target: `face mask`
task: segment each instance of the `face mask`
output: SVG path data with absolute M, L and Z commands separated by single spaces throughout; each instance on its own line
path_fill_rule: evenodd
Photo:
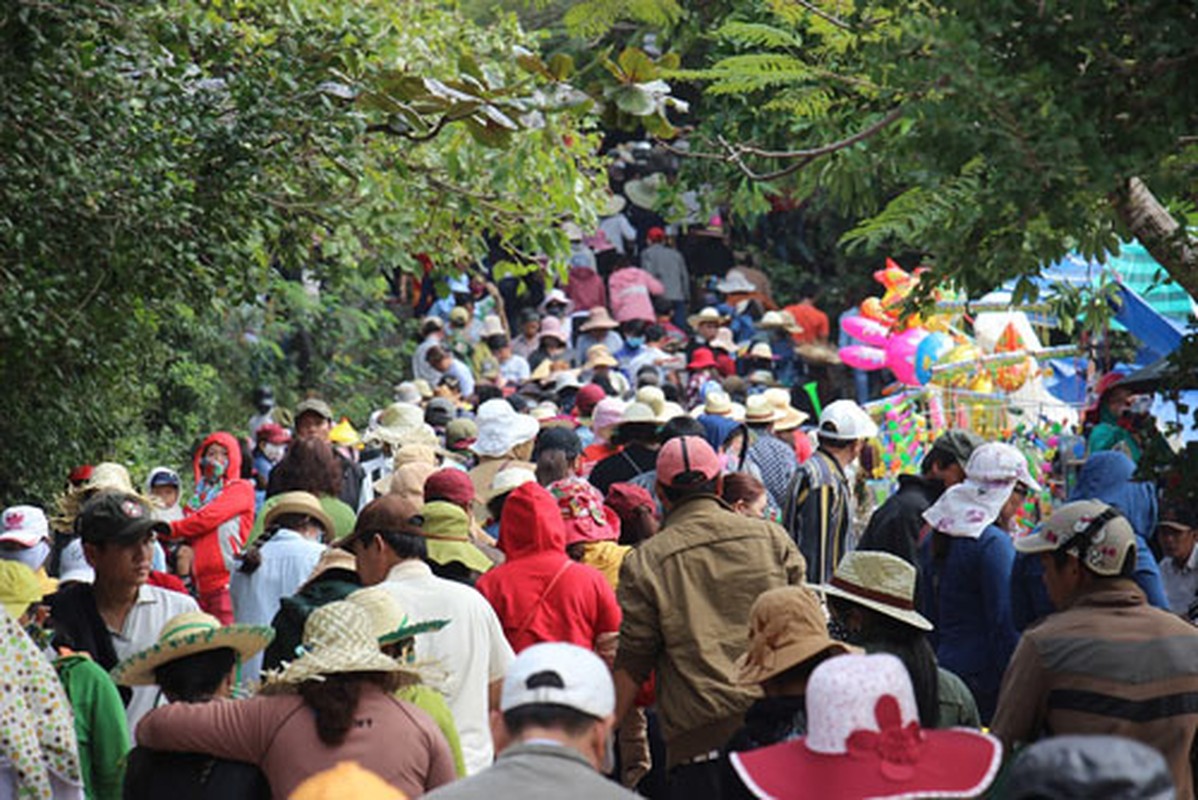
M 721 473 L 725 473 L 729 471 L 729 466 L 731 459 L 728 453 L 719 453 L 718 458 L 719 467 Z
M 6 551 L 3 557 L 7 560 L 15 561 L 23 564 L 31 570 L 36 571 L 44 564 L 50 552 L 49 542 L 39 541 L 31 547 Z
M 206 458 L 202 458 L 200 463 L 202 476 L 211 479 L 222 477 L 226 473 L 227 465 Z
M 644 342 L 644 337 L 630 337 L 625 340 L 628 347 L 632 349 L 637 349 L 643 346 Z
M 282 444 L 266 443 L 262 447 L 263 453 L 270 462 L 277 463 L 281 460 L 284 455 L 286 450 L 286 446 Z

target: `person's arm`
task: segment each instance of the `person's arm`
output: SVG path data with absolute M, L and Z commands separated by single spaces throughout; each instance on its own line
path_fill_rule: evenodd
M 239 515 L 247 513 L 253 514 L 254 496 L 252 485 L 248 481 L 232 480 L 224 486 L 219 494 L 210 502 L 190 515 L 170 523 L 172 538 L 192 539 L 215 531 L 221 523 Z
M 605 579 L 596 573 L 596 581 L 598 605 L 595 630 L 596 634 L 593 646 L 595 651 L 607 664 L 610 670 L 614 662 L 618 643 L 618 636 L 622 615 L 615 593 Z
M 807 567 L 806 560 L 795 544 L 781 527 L 771 523 L 767 523 L 769 529 L 774 538 L 775 548 L 779 562 L 783 568 L 788 585 L 801 585 L 806 581 Z
M 497 616 L 489 602 L 484 602 L 482 606 L 490 647 L 488 662 L 489 674 L 489 709 L 498 709 L 504 676 L 515 657 Z
M 197 752 L 258 765 L 274 739 L 279 724 L 292 712 L 302 713 L 300 698 L 277 696 L 235 701 L 221 700 L 204 703 L 172 703 L 153 710 L 141 719 L 136 729 L 137 744 L 154 749 L 178 752 Z
M 79 704 L 72 702 L 77 714 L 86 709 L 88 726 L 90 731 L 92 794 L 95 800 L 119 800 L 122 795 L 125 756 L 130 748 L 130 738 L 123 702 L 116 687 L 105 671 L 89 659 L 84 663 L 76 665 L 75 670 L 82 670 L 79 687 L 83 696 Z
M 996 666 L 1005 668 L 1019 640 L 1019 634 L 1015 627 L 1011 610 L 1010 591 L 1011 578 L 1015 555 L 1014 548 L 1006 534 L 990 538 L 983 551 L 980 580 L 980 592 L 992 643 Z
M 613 676 L 617 691 L 617 726 L 631 707 L 640 685 L 649 677 L 664 646 L 657 602 L 649 585 L 650 566 L 641 564 L 642 551 L 634 550 L 623 559 L 617 591 L 617 598 L 622 614 L 618 649 L 615 660 Z
M 1017 744 L 1034 742 L 1042 725 L 1043 708 L 1049 688 L 1034 640 L 1026 635 L 1018 645 L 1004 674 L 998 698 L 996 711 L 991 722 L 991 731 L 1002 740 L 1005 750 L 1009 755 Z

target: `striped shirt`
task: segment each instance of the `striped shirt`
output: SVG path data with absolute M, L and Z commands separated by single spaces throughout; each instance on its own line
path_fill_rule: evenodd
M 1130 579 L 1102 580 L 1095 588 L 1081 595 L 1067 610 L 1049 616 L 1040 625 L 1025 632 L 1006 671 L 992 728 L 1007 746 L 1048 736 L 1068 734 L 1118 735 L 1137 740 L 1159 750 L 1170 765 L 1180 800 L 1194 798 L 1189 756 L 1198 724 L 1198 629 L 1170 613 L 1148 606 L 1142 593 Z

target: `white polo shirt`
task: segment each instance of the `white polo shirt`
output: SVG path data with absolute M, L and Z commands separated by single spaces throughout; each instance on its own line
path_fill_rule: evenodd
M 389 591 L 412 622 L 447 618 L 450 623 L 439 631 L 415 636 L 417 663 L 428 664 L 431 675 L 442 679 L 431 683 L 443 693 L 457 726 L 467 773 L 474 774 L 490 765 L 494 756 L 489 723 L 489 683 L 502 679 L 514 656 L 494 610 L 482 595 L 468 585 L 436 577 L 422 560 L 408 560 L 394 566 L 381 585 Z
M 178 614 L 199 610 L 195 600 L 188 595 L 143 583 L 139 590 L 138 599 L 126 617 L 121 631 L 108 630 L 118 659 L 123 660 L 156 643 L 165 623 Z M 129 730 L 131 737 L 139 719 L 156 705 L 160 692 L 157 686 L 143 687 L 132 687 L 133 696 L 126 710 Z
M 1178 566 L 1172 558 L 1166 557 L 1159 562 L 1161 577 L 1170 609 L 1173 613 L 1186 617 L 1189 606 L 1197 599 L 1198 589 L 1198 547 L 1195 547 L 1184 565 Z

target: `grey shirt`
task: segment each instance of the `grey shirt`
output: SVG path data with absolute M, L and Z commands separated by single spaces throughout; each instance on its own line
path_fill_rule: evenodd
M 503 751 L 491 766 L 473 776 L 442 787 L 426 796 L 430 800 L 493 800 L 518 797 L 522 800 L 558 800 L 567 796 L 574 800 L 628 800 L 639 796 L 600 775 L 582 755 L 568 746 L 543 742 L 516 744 Z
M 689 274 L 685 260 L 679 251 L 664 244 L 652 244 L 641 253 L 641 265 L 644 270 L 661 282 L 664 288 L 663 296 L 669 301 L 686 301 L 690 298 Z

